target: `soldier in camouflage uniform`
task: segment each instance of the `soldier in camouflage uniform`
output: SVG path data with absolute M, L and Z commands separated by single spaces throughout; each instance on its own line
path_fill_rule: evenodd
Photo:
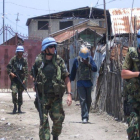
M 12 100 L 14 105 L 13 114 L 15 114 L 17 110 L 17 104 L 18 106 L 18 113 L 21 113 L 21 106 L 23 103 L 22 93 L 24 90 L 23 86 L 21 84 L 18 80 L 16 74 L 17 73 L 22 81 L 23 81 L 23 84 L 25 84 L 27 79 L 28 72 L 28 68 L 27 61 L 22 57 L 24 52 L 24 50 L 23 46 L 18 46 L 16 50 L 16 55 L 13 57 L 11 59 L 8 65 L 7 66 L 7 70 L 9 77 L 10 75 L 11 82 L 12 98 Z M 18 94 L 18 100 L 17 97 L 17 92 Z
M 91 99 L 91 93 L 92 87 L 93 85 L 91 81 L 92 81 L 92 72 L 96 72 L 97 71 L 97 67 L 94 62 L 91 56 L 89 56 L 89 51 L 86 46 L 82 46 L 79 52 L 79 56 L 76 58 L 75 58 L 71 72 L 71 75 L 70 80 L 73 82 L 76 76 L 76 72 L 78 75 L 77 86 L 78 94 L 80 99 L 81 111 L 81 115 L 82 121 L 83 123 L 87 123 L 89 119 L 89 112 L 92 100 Z
M 130 114 L 127 119 L 128 125 L 127 133 L 128 135 L 128 139 L 131 140 L 140 140 L 140 30 L 138 31 L 137 40 L 138 44 L 138 48 L 130 47 L 129 46 L 128 52 L 125 58 L 125 61 L 124 61 L 121 73 L 122 78 L 125 79 L 125 84 L 124 88 L 125 96 L 127 96 L 128 100 L 128 104 L 130 104 L 132 108 L 129 114 Z
M 50 140 L 50 129 L 48 119 L 48 112 L 50 115 L 51 119 L 53 122 L 52 130 L 53 140 L 58 140 L 58 136 L 61 134 L 62 126 L 65 116 L 62 103 L 62 98 L 65 91 L 65 88 L 67 87 L 68 96 L 67 98 L 67 102 L 68 106 L 70 106 L 72 102 L 71 91 L 70 81 L 68 72 L 65 64 L 63 59 L 58 55 L 55 53 L 57 45 L 56 41 L 52 37 L 48 37 L 42 41 L 42 47 L 41 51 L 45 53 L 39 57 L 36 58 L 35 63 L 33 66 L 32 70 L 35 75 L 34 77 L 36 78 L 37 83 L 37 87 L 39 95 L 39 99 L 41 104 L 41 109 L 43 113 L 43 118 L 40 123 L 40 129 L 39 134 L 40 140 Z M 66 87 L 65 86 L 66 83 Z

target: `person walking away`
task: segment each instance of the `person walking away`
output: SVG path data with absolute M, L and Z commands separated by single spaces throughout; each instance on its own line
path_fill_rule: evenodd
M 44 57 L 40 57 L 38 61 L 36 59 L 34 64 L 32 70 L 35 75 L 34 77 L 37 84 L 37 88 L 39 96 L 39 103 L 41 103 L 41 111 L 43 114 L 43 118 L 40 122 L 40 127 L 39 134 L 40 140 L 50 140 L 50 128 L 48 118 L 48 112 L 50 115 L 50 117 L 53 122 L 52 130 L 51 134 L 53 135 L 53 140 L 58 140 L 58 136 L 61 134 L 62 126 L 65 116 L 62 103 L 63 95 L 65 91 L 66 87 L 67 87 L 68 96 L 67 97 L 67 102 L 68 106 L 70 106 L 72 102 L 71 92 L 71 88 L 69 76 L 69 73 L 67 69 L 63 59 L 58 55 L 56 54 L 56 50 L 57 44 L 54 38 L 50 37 L 46 37 L 42 42 L 42 47 L 41 51 L 44 52 Z
M 137 48 L 133 47 L 129 47 L 128 50 L 128 52 L 125 58 L 125 60 L 122 67 L 121 76 L 125 81 L 124 91 L 127 96 L 128 100 L 127 99 L 128 104 L 130 104 L 132 109 L 131 110 L 129 113 L 129 115 L 127 118 L 128 127 L 127 131 L 128 137 L 129 140 L 139 140 L 140 138 L 140 30 L 139 28 L 137 35 L 137 41 L 138 45 Z M 128 115 L 128 112 L 127 113 Z
M 85 46 L 84 45 L 80 48 L 79 55 L 79 56 L 75 58 L 72 68 L 71 73 L 70 80 L 73 81 L 75 80 L 76 74 L 78 74 L 77 87 L 77 89 L 80 101 L 81 109 L 81 115 L 82 121 L 83 123 L 87 123 L 89 119 L 89 113 L 92 100 L 91 97 L 91 92 L 93 84 L 92 83 L 92 72 L 96 72 L 97 71 L 97 67 L 93 60 L 91 56 L 89 56 L 89 49 Z
M 10 77 L 11 83 L 11 87 L 10 87 L 12 91 L 12 99 L 14 106 L 13 110 L 13 114 L 15 114 L 17 110 L 17 104 L 18 106 L 18 113 L 22 113 L 21 108 L 22 103 L 23 105 L 23 99 L 22 94 L 24 90 L 23 86 L 22 85 L 23 84 L 25 85 L 27 80 L 28 72 L 28 66 L 27 61 L 24 57 L 23 59 L 24 47 L 22 46 L 17 46 L 16 51 L 16 55 L 13 57 L 12 57 L 7 66 L 7 70 L 8 74 Z M 17 73 L 22 82 L 22 84 L 19 81 L 17 76 L 16 75 Z M 17 99 L 17 95 L 18 93 L 18 97 Z

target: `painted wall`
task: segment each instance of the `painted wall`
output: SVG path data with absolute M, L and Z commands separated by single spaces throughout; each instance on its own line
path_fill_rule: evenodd
M 38 30 L 38 21 L 49 21 L 49 23 L 51 27 L 50 33 L 52 34 L 53 33 L 59 31 L 59 22 L 62 21 L 73 21 L 73 23 L 74 25 L 86 20 L 88 19 L 84 19 L 84 18 L 82 19 L 53 19 L 49 20 L 48 18 L 47 20 L 41 19 L 43 20 L 39 19 L 32 19 L 32 20 L 28 27 L 28 33 L 30 37 L 37 37 L 44 38 L 49 36 L 49 30 Z M 99 26 L 99 21 L 101 21 L 104 19 L 97 19 L 92 21 L 94 21 L 94 23 L 96 23 L 96 26 Z M 95 26 L 95 24 L 93 25 Z

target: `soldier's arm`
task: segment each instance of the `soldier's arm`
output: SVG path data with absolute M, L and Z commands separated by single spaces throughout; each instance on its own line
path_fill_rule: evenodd
M 129 70 L 122 70 L 121 73 L 121 77 L 124 79 L 130 79 L 135 77 L 139 77 L 140 73 L 140 72 L 133 72 Z
M 12 57 L 7 66 L 7 71 L 8 75 L 12 77 L 13 78 L 17 76 L 13 73 L 12 69 L 14 61 L 13 63 L 14 59 L 14 56 L 13 59 Z
M 69 73 L 64 62 L 64 60 L 62 60 L 60 66 L 61 64 L 60 68 L 61 66 L 62 79 L 63 77 L 67 88 L 68 93 L 67 100 L 67 105 L 70 106 L 72 102 L 71 88 L 70 78 L 69 77 Z
M 129 54 L 128 52 L 125 58 L 125 61 L 124 61 L 121 73 L 121 77 L 124 79 L 130 79 L 135 77 L 139 77 L 140 72 L 139 71 L 135 72 L 131 71 L 132 66 L 133 64 L 132 60 L 129 55 Z
M 70 77 L 70 81 L 74 81 L 75 79 L 78 66 L 78 61 L 76 57 L 73 63 L 73 65 L 71 71 Z
M 93 72 L 97 72 L 97 67 L 95 63 L 92 58 L 91 56 L 90 58 L 90 67 Z
M 67 76 L 65 79 L 65 83 L 67 87 L 68 94 L 67 99 L 67 104 L 69 107 L 72 103 L 72 98 L 71 89 L 71 85 L 69 77 Z

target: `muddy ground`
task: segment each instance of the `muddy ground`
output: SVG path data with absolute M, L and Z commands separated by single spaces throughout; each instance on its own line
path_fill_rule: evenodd
M 80 116 L 81 111 L 79 103 L 79 101 L 73 101 L 72 105 L 69 108 L 66 103 L 66 94 L 64 97 L 63 104 L 66 116 L 63 124 L 63 128 L 62 133 L 59 137 L 59 140 L 127 140 L 127 136 L 126 132 L 127 124 L 122 122 L 115 121 L 112 117 L 104 113 L 90 113 L 89 123 L 87 124 L 82 124 L 81 121 L 81 114 Z M 22 108 L 23 113 L 22 114 L 18 114 L 12 115 L 13 105 L 11 101 L 11 93 L 0 93 L 0 140 L 39 140 L 38 134 L 39 128 L 39 118 L 38 113 L 34 106 L 34 103 L 35 93 L 33 92 L 28 93 L 32 96 L 31 100 L 26 93 L 23 93 L 24 102 Z M 50 124 L 50 126 L 52 126 L 52 122 L 49 118 Z

